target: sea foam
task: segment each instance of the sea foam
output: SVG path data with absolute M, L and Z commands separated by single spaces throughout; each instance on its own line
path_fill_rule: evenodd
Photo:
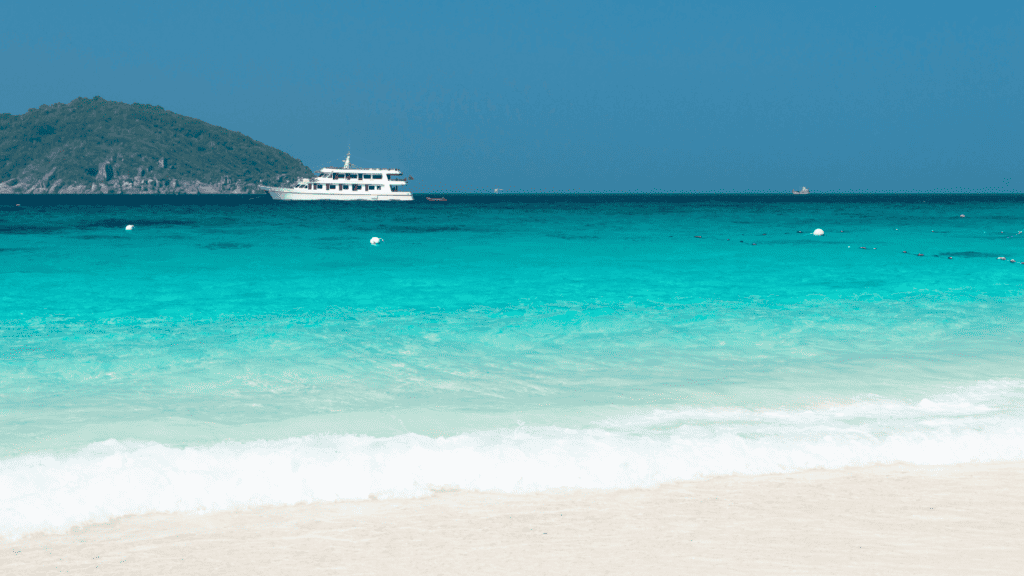
M 1024 415 L 1018 401 L 1023 386 L 1017 382 L 989 382 L 963 392 L 911 402 L 872 398 L 846 404 L 794 409 L 684 408 L 637 412 L 576 429 L 548 426 L 526 426 L 441 437 L 406 434 L 383 438 L 355 435 L 316 435 L 272 441 L 224 442 L 199 447 L 170 447 L 158 443 L 111 440 L 92 444 L 72 454 L 28 454 L 0 461 L 0 535 L 11 539 L 39 531 L 61 531 L 76 525 L 149 512 L 203 512 L 320 501 L 423 497 L 440 487 L 521 494 L 552 489 L 622 489 L 731 474 L 763 474 L 886 463 L 938 464 L 1024 459 Z

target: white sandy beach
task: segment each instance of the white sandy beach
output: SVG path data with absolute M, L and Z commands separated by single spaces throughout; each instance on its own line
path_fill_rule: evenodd
M 5 543 L 0 565 L 2 574 L 341 574 L 1018 574 L 1024 565 L 1024 461 L 933 467 L 895 465 L 765 476 L 731 477 L 669 485 L 650 490 L 586 491 L 516 496 L 453 491 L 422 499 L 326 503 L 199 515 L 155 514 L 122 518 L 109 523 L 82 527 L 61 535 L 37 535 Z

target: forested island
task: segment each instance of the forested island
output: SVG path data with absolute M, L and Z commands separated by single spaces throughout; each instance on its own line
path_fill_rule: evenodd
M 311 170 L 290 155 L 239 133 L 165 110 L 160 106 L 122 103 L 95 97 L 77 99 L 67 104 L 44 105 L 19 115 L 0 114 L 0 194 L 244 194 L 257 192 L 258 183 L 277 185 L 313 174 Z

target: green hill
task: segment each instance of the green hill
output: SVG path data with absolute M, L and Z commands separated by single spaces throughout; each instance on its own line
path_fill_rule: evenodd
M 235 132 L 165 110 L 159 106 L 115 102 L 96 97 L 91 99 L 79 98 L 67 104 L 44 105 L 20 115 L 0 114 L 0 193 L 57 194 L 92 193 L 178 194 L 199 193 L 255 193 L 258 183 L 280 184 L 311 175 L 310 169 L 288 154 Z

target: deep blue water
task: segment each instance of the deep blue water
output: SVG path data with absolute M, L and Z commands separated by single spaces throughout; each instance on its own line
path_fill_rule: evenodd
M 154 510 L 195 510 L 345 498 L 418 496 L 438 487 L 525 492 L 560 487 L 630 487 L 723 474 L 747 474 L 889 462 L 941 463 L 1024 458 L 1024 416 L 1021 347 L 1024 330 L 1024 207 L 1019 196 L 449 195 L 445 203 L 292 203 L 196 198 L 27 199 L 19 211 L 0 211 L 0 533 L 11 535 Z

